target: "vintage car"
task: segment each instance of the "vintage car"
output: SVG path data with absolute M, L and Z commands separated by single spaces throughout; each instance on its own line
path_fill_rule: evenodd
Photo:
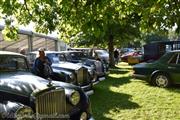
M 85 56 L 83 52 L 79 51 L 62 51 L 58 53 L 61 55 L 61 60 L 62 60 L 74 63 L 80 64 L 84 66 L 85 67 L 90 67 L 94 68 L 95 73 L 96 77 L 95 78 L 97 79 L 92 79 L 94 84 L 98 83 L 99 79 L 101 82 L 101 80 L 105 80 L 105 78 L 106 72 L 102 62 L 99 60 L 98 60 L 87 58 L 87 56 Z
M 168 87 L 173 84 L 179 84 L 180 82 L 180 51 L 178 50 L 179 51 L 174 51 L 168 52 L 164 55 L 158 60 L 154 62 L 150 63 L 141 63 L 133 66 L 134 74 L 132 75 L 136 78 L 138 78 L 146 80 L 150 83 L 157 86 L 162 87 Z
M 91 112 L 89 97 L 85 94 L 81 88 L 68 83 L 53 81 L 36 76 L 31 73 L 28 66 L 27 62 L 26 57 L 17 53 L 2 51 L 0 51 L 0 95 L 1 93 L 0 100 L 0 119 L 3 120 L 5 119 L 10 120 L 38 120 L 43 119 L 50 120 L 65 120 L 69 119 L 76 120 L 93 120 Z
M 98 49 L 94 51 L 96 55 L 94 56 L 98 55 L 96 56 L 101 59 L 106 63 L 109 64 L 109 54 L 106 50 L 100 49 Z
M 89 69 L 86 68 L 81 65 L 70 63 L 71 62 L 60 61 L 59 56 L 57 51 L 45 51 L 46 56 L 49 57 L 52 63 L 51 67 L 52 67 L 54 73 L 56 73 L 56 75 L 53 79 L 52 77 L 53 80 L 62 81 L 63 76 L 66 77 L 66 81 L 63 80 L 63 82 L 65 82 L 72 83 L 72 84 L 80 86 L 88 95 L 90 95 L 94 93 L 92 86 L 91 76 L 95 76 L 94 75 L 93 69 L 89 68 Z M 30 57 L 27 57 L 32 59 L 29 59 L 30 63 L 33 63 L 36 58 L 37 56 L 38 58 L 38 51 L 33 51 L 35 52 L 31 52 L 27 55 Z M 67 77 L 66 76 L 70 75 L 70 77 Z
M 105 71 L 107 75 L 109 72 L 108 73 L 109 67 L 109 54 L 106 50 L 102 49 L 87 48 L 68 48 L 69 51 L 82 51 L 83 52 L 86 57 L 87 55 L 87 58 L 94 59 L 100 59 L 103 64 L 104 68 L 104 73 Z

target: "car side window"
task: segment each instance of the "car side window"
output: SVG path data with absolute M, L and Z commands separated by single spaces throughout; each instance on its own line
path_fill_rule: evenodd
M 172 58 L 171 58 L 169 63 L 172 64 L 176 64 L 177 62 L 177 57 L 180 55 L 176 54 L 175 55 L 174 54 Z
M 71 56 L 73 60 L 78 60 L 78 58 L 76 54 L 72 53 L 71 52 Z
M 0 72 L 5 71 L 27 71 L 28 69 L 27 65 L 24 58 L 20 57 L 12 56 L 0 56 Z
M 71 61 L 72 59 L 71 55 L 69 54 L 65 54 L 66 59 L 67 61 Z
M 64 55 L 60 54 L 59 57 L 60 61 L 66 61 Z

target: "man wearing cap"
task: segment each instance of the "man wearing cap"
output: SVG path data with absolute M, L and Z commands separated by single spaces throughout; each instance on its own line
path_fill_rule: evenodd
M 45 55 L 44 49 L 42 48 L 41 48 L 37 51 L 39 51 L 39 57 L 37 57 L 33 65 L 32 72 L 37 75 L 41 77 L 46 78 L 50 77 L 51 73 L 52 75 L 52 70 L 51 65 L 52 63 L 50 59 L 46 56 Z

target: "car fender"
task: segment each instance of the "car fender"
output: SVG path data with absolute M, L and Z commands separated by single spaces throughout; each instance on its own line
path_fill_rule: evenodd
M 2 101 L 4 102 L 0 102 L 0 119 L 13 119 L 11 120 L 15 119 L 15 114 L 18 110 L 24 106 L 26 106 L 20 103 L 8 101 Z
M 75 74 L 73 72 L 61 69 L 55 68 L 53 68 L 54 75 L 55 75 L 61 78 L 62 80 L 59 81 L 63 81 L 67 82 L 73 80 L 75 82 L 77 82 L 76 79 L 71 79 L 70 75 L 73 74 L 75 77 Z
M 150 77 L 150 79 L 151 81 L 155 74 L 156 75 L 158 73 L 162 73 L 167 75 L 169 78 L 170 76 L 169 75 L 170 74 L 163 70 L 157 70 L 153 71 Z

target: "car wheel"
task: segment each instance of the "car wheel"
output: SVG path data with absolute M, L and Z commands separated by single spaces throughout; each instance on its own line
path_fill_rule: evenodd
M 168 76 L 164 74 L 160 73 L 156 74 L 153 78 L 153 84 L 159 87 L 163 87 L 163 88 L 171 86 L 170 85 L 170 80 Z

